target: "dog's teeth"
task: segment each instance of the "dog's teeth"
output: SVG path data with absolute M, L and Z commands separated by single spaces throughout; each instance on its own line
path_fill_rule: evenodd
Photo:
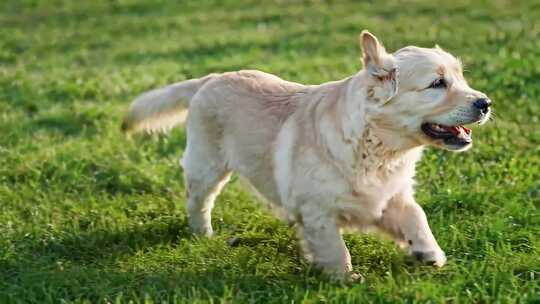
M 446 130 L 442 127 L 442 126 L 438 124 L 435 124 L 433 125 L 435 130 L 438 131 L 442 132 Z

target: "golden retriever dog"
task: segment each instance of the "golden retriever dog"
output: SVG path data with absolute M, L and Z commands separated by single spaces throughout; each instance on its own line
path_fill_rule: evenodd
M 355 75 L 342 80 L 316 85 L 307 85 L 286 81 L 276 76 L 259 71 L 247 70 L 210 75 L 177 83 L 145 93 L 134 100 L 123 124 L 125 131 L 158 131 L 167 130 L 183 122 L 188 108 L 187 124 L 187 146 L 181 162 L 185 176 L 189 222 L 194 233 L 206 236 L 212 236 L 211 213 L 216 198 L 233 171 L 246 179 L 268 202 L 284 212 L 288 220 L 297 227 L 307 258 L 317 267 L 337 277 L 354 279 L 350 255 L 341 235 L 343 229 L 369 230 L 374 229 L 390 235 L 402 247 L 419 260 L 439 267 L 445 264 L 446 258 L 431 231 L 425 213 L 414 198 L 414 183 L 415 167 L 425 146 L 434 146 L 453 151 L 463 151 L 471 147 L 471 131 L 463 125 L 488 121 L 490 114 L 490 101 L 485 94 L 470 88 L 463 76 L 461 64 L 456 58 L 439 48 L 424 48 L 409 46 L 389 54 L 374 35 L 364 30 L 360 36 L 364 68 Z

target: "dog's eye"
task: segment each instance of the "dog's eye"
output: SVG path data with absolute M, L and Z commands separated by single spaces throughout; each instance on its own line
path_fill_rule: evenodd
M 447 86 L 447 85 L 446 81 L 442 78 L 436 80 L 427 88 L 435 88 L 433 89 L 446 88 Z

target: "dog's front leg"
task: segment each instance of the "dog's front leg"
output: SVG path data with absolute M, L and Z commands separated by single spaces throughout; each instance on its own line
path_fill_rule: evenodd
M 381 229 L 389 233 L 394 236 L 398 242 L 405 242 L 409 247 L 410 253 L 422 262 L 441 267 L 446 263 L 445 253 L 441 249 L 431 231 L 425 214 L 422 208 L 416 203 L 412 194 L 412 189 L 408 189 L 398 194 L 389 201 L 387 207 L 384 211 L 379 225 Z
M 299 235 L 303 244 L 307 259 L 326 273 L 339 280 L 355 280 L 361 276 L 352 273 L 351 257 L 342 237 L 335 216 L 326 210 L 322 210 L 317 206 L 308 206 L 301 207 L 301 221 L 299 224 Z

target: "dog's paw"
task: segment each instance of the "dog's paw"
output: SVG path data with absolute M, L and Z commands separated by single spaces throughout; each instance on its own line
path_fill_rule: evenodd
M 212 237 L 213 233 L 213 231 L 212 227 L 208 227 L 202 226 L 194 227 L 192 224 L 191 229 L 192 233 L 197 236 L 200 237 L 208 237 L 208 238 Z
M 446 262 L 446 258 L 445 253 L 441 250 L 432 250 L 430 251 L 412 251 L 412 255 L 420 262 L 424 264 L 431 265 L 436 267 L 440 267 L 444 266 Z
M 347 282 L 356 283 L 364 283 L 365 281 L 365 279 L 363 275 L 359 273 L 356 273 L 352 272 L 348 274 L 347 278 Z
M 343 284 L 359 283 L 363 283 L 366 281 L 365 280 L 364 276 L 359 273 L 351 272 L 340 273 L 332 272 L 328 272 L 326 271 L 325 273 L 330 279 L 332 281 Z

